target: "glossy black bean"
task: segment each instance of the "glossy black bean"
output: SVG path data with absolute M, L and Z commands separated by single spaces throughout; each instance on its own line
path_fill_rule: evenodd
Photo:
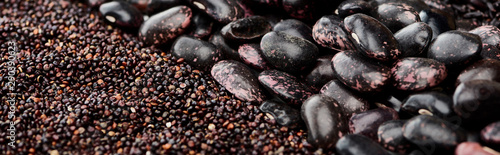
M 327 96 L 321 94 L 317 94 L 308 98 L 303 104 L 301 108 L 302 119 L 305 121 L 308 131 L 308 136 L 307 141 L 311 144 L 316 147 L 325 149 L 333 147 L 337 143 L 338 139 L 345 135 L 347 132 L 347 126 L 343 118 L 343 113 L 339 107 L 337 102 L 333 99 Z
M 463 82 L 467 81 L 476 80 L 489 80 L 493 81 L 500 82 L 500 62 L 499 60 L 489 59 L 482 59 L 484 60 L 480 60 L 477 62 L 472 64 L 461 72 L 457 79 L 456 84 L 457 85 L 458 85 Z
M 190 28 L 189 35 L 202 39 L 203 38 L 207 38 L 212 32 L 213 27 L 214 23 L 213 19 L 212 19 L 205 14 L 201 13 L 195 13 L 192 18 L 192 23 Z
M 223 55 L 221 51 L 214 45 L 208 42 L 187 36 L 181 36 L 172 44 L 171 51 L 173 55 L 179 58 L 183 58 L 186 62 L 192 66 L 196 67 L 203 70 L 210 70 L 213 65 L 217 62 L 223 59 Z
M 383 65 L 373 61 L 363 56 L 359 53 L 354 51 L 344 51 L 338 53 L 333 57 L 332 62 L 334 71 L 337 78 L 341 81 L 347 86 L 358 91 L 363 92 L 371 92 L 380 91 L 389 83 L 391 75 L 389 67 Z
M 350 118 L 353 114 L 358 113 L 360 113 L 368 110 L 370 106 L 368 100 L 364 99 L 365 98 L 360 97 L 360 95 L 343 84 L 341 81 L 337 80 L 332 80 L 326 84 L 321 88 L 320 93 L 333 98 L 334 99 L 338 102 L 340 106 L 343 110 L 346 116 L 346 118 Z
M 382 61 L 385 61 L 397 59 L 401 54 L 397 40 L 395 39 L 392 32 L 385 26 L 374 18 L 367 15 L 358 13 L 347 17 L 344 20 L 344 25 L 346 29 L 351 35 L 354 40 L 359 46 L 358 50 L 368 57 Z
M 335 12 L 340 18 L 344 18 L 350 15 L 352 15 L 358 13 L 362 13 L 367 15 L 371 15 L 371 12 L 373 9 L 372 5 L 368 2 L 363 0 L 346 0 L 339 4 L 338 8 L 335 11 Z
M 136 8 L 128 3 L 121 1 L 115 1 L 106 3 L 100 5 L 99 10 L 100 14 L 104 17 L 105 21 L 122 28 L 132 28 L 134 29 L 140 27 L 143 21 L 143 16 L 141 12 Z
M 281 32 L 273 32 L 266 33 L 262 39 L 260 45 L 266 59 L 271 64 L 278 69 L 291 73 L 297 73 L 309 67 L 313 64 L 319 54 L 319 51 L 316 45 L 305 39 L 291 35 Z
M 432 59 L 415 57 L 408 57 L 399 60 L 395 62 L 391 70 L 393 80 L 394 80 L 393 84 L 396 88 L 400 90 L 413 91 L 418 91 L 423 90 L 434 87 L 444 81 L 447 76 L 447 70 L 445 64 Z
M 305 82 L 316 92 L 320 90 L 320 88 L 328 82 L 336 78 L 335 74 L 334 73 L 332 65 L 331 60 L 333 57 L 333 55 L 324 55 L 326 56 L 322 56 L 316 60 L 316 64 L 314 68 L 305 76 Z
M 349 129 L 350 133 L 356 134 L 360 134 L 372 139 L 372 140 L 377 141 L 378 139 L 377 134 L 379 126 L 383 123 L 390 120 L 395 120 L 399 119 L 398 113 L 393 109 L 391 108 L 386 107 L 382 107 L 382 108 L 373 109 L 358 113 L 352 115 L 352 116 L 349 120 Z
M 286 104 L 281 101 L 271 100 L 265 100 L 259 107 L 259 109 L 264 112 L 268 113 L 272 115 L 276 121 L 276 123 L 282 126 L 285 126 L 293 128 L 299 126 L 299 125 L 302 121 L 300 111 Z
M 145 13 L 151 15 L 171 8 L 176 6 L 185 4 L 183 0 L 127 0 L 129 3 L 133 5 L 140 10 Z
M 189 0 L 192 5 L 208 14 L 211 17 L 217 21 L 221 23 L 226 24 L 241 18 L 245 18 L 245 10 L 239 5 L 237 0 Z
M 230 41 L 237 43 L 244 43 L 261 40 L 260 39 L 261 37 L 272 30 L 272 28 L 268 21 L 264 17 L 260 16 L 251 16 L 253 17 L 242 18 L 229 23 L 221 29 L 221 34 L 224 38 L 225 40 Z
M 500 83 L 488 80 L 475 80 L 471 81 L 462 82 L 456 89 L 453 96 L 454 109 L 457 114 L 462 117 L 464 121 L 464 125 L 473 128 L 481 128 L 486 125 L 494 121 L 500 120 L 500 115 L 497 114 L 500 113 L 500 102 L 498 102 L 500 99 Z
M 431 147 L 432 150 L 431 153 L 444 152 L 452 152 L 458 144 L 466 140 L 466 132 L 462 129 L 454 124 L 451 123 L 433 116 L 425 115 L 419 115 L 412 118 L 405 123 L 403 127 L 403 134 L 405 138 L 413 143 L 422 147 Z
M 372 16 L 378 20 L 388 28 L 394 33 L 403 28 L 411 24 L 421 21 L 417 11 L 412 7 L 408 5 L 404 4 L 385 3 L 385 4 L 378 5 L 372 12 Z
M 314 39 L 312 38 L 311 27 L 299 20 L 295 19 L 286 19 L 276 23 L 277 24 L 273 27 L 273 31 L 277 32 L 281 32 L 306 39 L 312 42 L 314 42 Z
M 285 72 L 280 71 L 276 70 L 267 70 L 259 73 L 258 79 L 262 85 L 283 100 L 290 104 L 300 105 L 305 100 L 310 96 L 314 94 L 311 92 L 308 86 L 302 83 L 295 77 Z
M 403 110 L 410 113 L 415 115 L 424 114 L 432 115 L 440 118 L 447 119 L 452 117 L 456 115 L 453 110 L 453 101 L 451 97 L 443 93 L 431 91 L 432 92 L 425 92 L 411 95 L 407 98 L 405 100 L 402 107 Z
M 375 142 L 369 138 L 359 134 L 351 134 L 343 137 L 339 140 L 338 141 L 335 147 L 337 151 L 338 154 L 343 155 L 390 155 L 390 153 L 377 143 Z
M 182 34 L 187 28 L 191 22 L 192 11 L 189 7 L 185 6 L 177 6 L 156 14 L 152 16 L 147 20 L 142 25 L 139 30 L 139 37 L 145 44 L 150 45 L 154 44 L 159 45 L 167 43 L 172 41 L 178 36 Z
M 449 14 L 449 13 L 445 12 L 435 9 L 427 9 L 419 12 L 419 16 L 422 22 L 424 22 L 428 24 L 432 29 L 433 35 L 432 35 L 434 40 L 439 34 L 440 34 L 450 30 L 455 30 L 456 28 L 455 21 L 454 17 Z
M 398 4 L 404 4 L 408 5 L 412 7 L 418 12 L 425 9 L 429 9 L 429 6 L 422 0 L 403 0 L 405 1 L 397 0 L 375 0 L 371 1 L 372 6 L 377 6 L 383 4 L 389 3 Z
M 423 22 L 418 22 L 409 25 L 401 29 L 395 33 L 394 32 L 394 36 L 399 43 L 399 47 L 401 51 L 402 52 L 401 57 L 406 57 L 417 56 L 424 52 L 427 48 L 431 42 L 432 38 L 432 30 L 430 26 Z
M 386 149 L 390 151 L 393 151 L 402 154 L 404 154 L 409 151 L 409 150 L 412 146 L 410 142 L 404 138 L 403 133 L 403 126 L 406 121 L 407 120 L 390 120 L 383 123 L 379 126 L 377 134 L 378 136 L 378 142 Z
M 244 101 L 255 102 L 260 102 L 264 101 L 265 97 L 266 97 L 260 87 L 259 81 L 253 74 L 251 70 L 244 64 L 240 62 L 232 60 L 223 60 L 218 62 L 213 66 L 211 70 L 211 74 L 217 82 L 226 88 L 229 92 L 233 94 L 238 98 Z
M 319 19 L 313 27 L 312 31 L 312 35 L 315 41 L 320 45 L 328 48 L 342 51 L 347 50 L 352 50 L 356 49 L 354 44 L 353 44 L 349 34 L 344 29 L 343 19 L 335 15 L 327 15 Z
M 482 48 L 481 40 L 477 35 L 465 32 L 454 30 L 443 33 L 440 35 L 430 44 L 429 49 L 427 55 L 428 58 L 431 58 L 443 63 L 448 66 L 462 66 L 467 64 L 478 59 Z

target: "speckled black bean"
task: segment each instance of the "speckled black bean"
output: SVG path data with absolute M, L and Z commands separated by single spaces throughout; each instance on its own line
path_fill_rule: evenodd
M 320 90 L 321 87 L 331 80 L 335 79 L 336 77 L 334 73 L 332 65 L 331 60 L 333 57 L 333 55 L 324 55 L 326 56 L 322 56 L 316 60 L 316 64 L 314 68 L 307 74 L 306 74 L 304 79 L 306 83 L 307 84 L 316 92 Z
M 433 35 L 432 35 L 434 40 L 440 34 L 450 30 L 455 30 L 456 28 L 455 20 L 453 16 L 446 12 L 440 11 L 442 10 L 432 9 L 426 9 L 419 12 L 419 16 L 421 20 L 421 21 L 427 23 L 432 29 Z
M 493 148 L 494 149 L 500 149 L 500 121 L 496 121 L 488 125 L 482 129 L 480 134 L 481 136 L 481 140 L 488 146 Z
M 193 66 L 206 71 L 210 70 L 213 65 L 224 58 L 222 52 L 218 50 L 216 46 L 208 42 L 187 36 L 181 36 L 176 39 L 172 45 L 171 50 L 172 54 L 177 57 L 182 58 L 188 63 Z
M 343 113 L 340 108 L 338 104 L 334 99 L 324 95 L 320 94 L 316 94 L 308 98 L 303 104 L 301 108 L 302 119 L 305 121 L 308 131 L 308 136 L 307 141 L 311 144 L 316 147 L 325 149 L 333 147 L 341 137 L 343 137 L 347 132 L 347 126 L 344 119 Z
M 410 6 L 405 4 L 403 4 L 385 3 L 385 4 L 378 5 L 372 12 L 372 16 L 377 19 L 394 33 L 403 28 L 407 26 L 416 22 L 420 22 L 421 21 L 417 11 Z
M 259 109 L 264 112 L 268 113 L 272 115 L 276 121 L 276 123 L 282 126 L 285 126 L 293 128 L 298 127 L 302 122 L 300 111 L 286 104 L 281 101 L 273 100 L 265 100 L 259 107 Z
M 241 61 L 249 66 L 259 70 L 266 70 L 271 68 L 268 63 L 264 58 L 264 56 L 259 44 L 243 44 L 238 48 L 238 52 L 240 56 Z
M 167 43 L 172 41 L 178 36 L 184 32 L 191 22 L 192 11 L 189 7 L 185 6 L 177 6 L 164 11 L 159 13 L 152 16 L 147 20 L 142 25 L 139 30 L 139 37 L 145 44 L 150 45 L 154 44 L 159 45 Z
M 211 70 L 211 74 L 217 82 L 226 88 L 229 92 L 233 94 L 238 98 L 244 101 L 257 102 L 262 102 L 266 97 L 263 92 L 260 86 L 258 79 L 253 75 L 251 70 L 244 64 L 240 62 L 232 60 L 223 60 L 218 62 L 213 66 Z
M 134 29 L 140 27 L 143 21 L 143 16 L 141 12 L 136 8 L 128 3 L 121 1 L 115 1 L 106 3 L 100 5 L 99 10 L 100 14 L 104 17 L 105 21 L 118 26 L 118 27 L 125 28 L 132 28 Z
M 425 115 L 419 115 L 410 119 L 404 124 L 403 129 L 403 134 L 406 139 L 419 146 L 423 148 L 426 147 L 432 147 L 432 153 L 445 152 L 449 153 L 453 151 L 456 146 L 460 143 L 466 140 L 466 131 L 451 123 L 433 116 Z
M 336 13 L 342 19 L 350 15 L 352 15 L 358 13 L 362 13 L 367 15 L 371 15 L 371 10 L 373 10 L 373 9 L 372 5 L 368 2 L 363 0 L 346 0 L 339 4 L 339 5 L 335 11 L 335 15 Z
M 285 11 L 292 17 L 298 19 L 308 20 L 312 19 L 313 5 L 313 1 L 309 0 L 282 0 L 282 6 Z
M 338 141 L 335 147 L 336 149 L 338 154 L 343 155 L 390 155 L 390 153 L 377 143 L 369 138 L 365 136 L 358 134 L 351 134 L 343 137 Z
M 383 123 L 379 126 L 377 134 L 378 136 L 378 142 L 386 149 L 390 151 L 393 151 L 401 154 L 405 154 L 412 147 L 411 142 L 410 142 L 404 138 L 403 133 L 403 126 L 406 121 L 407 120 L 390 120 Z
M 351 35 L 355 43 L 359 45 L 360 52 L 369 57 L 375 59 L 382 61 L 385 61 L 397 59 L 401 54 L 397 40 L 395 39 L 392 32 L 385 26 L 374 18 L 367 15 L 358 13 L 347 17 L 344 20 L 344 25 L 346 29 Z
M 227 59 L 240 60 L 240 55 L 238 54 L 237 47 L 233 47 L 229 45 L 232 45 L 230 44 L 224 39 L 219 31 L 215 32 L 214 33 L 209 39 L 209 42 L 217 46 L 217 48 L 221 50 L 224 54 Z
M 315 41 L 320 45 L 328 48 L 342 51 L 347 50 L 352 50 L 356 49 L 351 40 L 349 34 L 344 29 L 343 19 L 335 15 L 327 15 L 319 19 L 313 27 L 312 31 L 312 35 Z
M 411 57 L 407 57 L 399 60 L 395 62 L 391 70 L 393 80 L 394 80 L 393 84 L 397 89 L 401 90 L 414 91 L 418 91 L 423 90 L 434 87 L 444 81 L 447 76 L 447 70 L 444 63 L 439 62 L 435 60 L 427 58 Z
M 478 35 L 481 39 L 482 43 L 485 44 L 496 46 L 498 48 L 500 48 L 500 29 L 497 27 L 490 25 L 484 25 L 486 26 L 481 26 L 469 31 L 470 33 Z
M 308 87 L 308 86 L 302 83 L 295 77 L 285 72 L 280 71 L 276 70 L 267 70 L 259 73 L 258 79 L 262 85 L 283 100 L 290 104 L 300 105 L 306 99 L 313 94 Z
M 429 49 L 427 55 L 428 58 L 431 58 L 443 63 L 448 66 L 462 66 L 479 58 L 480 53 L 482 48 L 482 44 L 479 36 L 469 33 L 455 30 L 451 30 L 441 34 L 430 44 Z
M 500 62 L 499 60 L 489 59 L 483 59 L 469 66 L 461 72 L 457 79 L 456 84 L 457 85 L 465 81 L 478 80 L 482 79 L 483 80 L 490 80 L 498 82 L 500 82 Z
M 300 21 L 296 19 L 286 19 L 279 22 L 274 25 L 273 30 L 273 31 L 278 32 L 282 32 L 291 35 L 303 38 L 309 40 L 310 42 L 314 42 L 314 40 L 312 36 L 311 27 L 301 21 Z
M 434 116 L 441 118 L 446 119 L 452 118 L 452 116 L 456 116 L 453 110 L 453 101 L 451 97 L 443 93 L 432 91 L 428 92 L 424 92 L 410 95 L 409 97 L 405 99 L 402 108 L 405 111 L 415 115 L 423 114 L 427 114 L 428 111 Z
M 431 42 L 432 38 L 432 30 L 430 26 L 423 22 L 418 22 L 409 25 L 401 29 L 395 33 L 394 32 L 394 36 L 399 43 L 399 47 L 402 53 L 401 56 L 402 57 L 418 56 L 422 53 L 427 50 L 427 48 Z
M 264 35 L 272 30 L 272 28 L 268 21 L 264 17 L 260 16 L 250 16 L 252 17 L 242 18 L 231 22 L 225 26 L 220 30 L 222 35 L 226 41 L 231 41 L 237 43 L 244 43 L 248 42 L 257 41 Z
M 421 0 L 424 1 L 427 5 L 428 6 L 430 7 L 428 8 L 440 10 L 448 13 L 451 15 L 454 15 L 454 10 L 450 7 L 453 7 L 448 3 L 444 1 L 432 0 Z
M 488 80 L 475 80 L 471 81 L 462 82 L 456 89 L 453 96 L 454 110 L 457 114 L 463 118 L 464 124 L 471 128 L 481 128 L 486 125 L 494 121 L 500 120 L 500 102 L 498 102 L 500 99 L 500 83 Z
M 391 75 L 389 67 L 383 65 L 373 61 L 368 58 L 364 57 L 360 53 L 353 51 L 344 51 L 336 54 L 332 59 L 333 67 L 336 77 L 341 81 L 347 86 L 358 91 L 363 92 L 369 92 L 380 91 L 389 83 Z
M 319 51 L 316 45 L 305 39 L 291 35 L 281 32 L 274 32 L 274 31 L 266 34 L 261 40 L 260 45 L 266 59 L 271 64 L 278 69 L 291 73 L 297 73 L 309 67 L 313 64 L 319 54 Z
M 483 44 L 482 49 L 480 54 L 482 58 L 486 59 L 489 58 L 497 60 L 500 60 L 500 48 L 499 50 L 496 46 L 485 44 Z
M 221 23 L 226 24 L 241 18 L 245 18 L 245 10 L 238 4 L 237 0 L 189 0 L 192 5 L 208 14 L 211 17 L 217 21 Z
M 378 139 L 377 136 L 377 132 L 380 125 L 385 122 L 391 120 L 395 120 L 399 119 L 398 113 L 395 110 L 391 108 L 385 107 L 380 107 L 382 108 L 373 109 L 358 113 L 352 115 L 352 116 L 349 120 L 349 132 L 353 134 L 360 134 L 368 137 L 375 141 L 379 140 Z
M 350 118 L 353 114 L 363 112 L 368 110 L 370 106 L 368 101 L 360 96 L 360 95 L 350 89 L 344 85 L 341 81 L 337 80 L 332 80 L 326 84 L 321 88 L 320 93 L 333 98 L 334 99 L 338 102 L 340 106 L 343 110 L 346 116 L 346 118 Z

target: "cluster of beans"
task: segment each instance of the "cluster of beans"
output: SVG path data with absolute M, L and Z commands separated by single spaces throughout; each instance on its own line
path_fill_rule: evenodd
M 19 61 L 20 76 L 18 90 L 23 93 L 19 110 L 23 114 L 17 127 L 31 131 L 19 135 L 25 139 L 36 138 L 28 143 L 18 143 L 18 151 L 58 153 L 58 148 L 71 149 L 71 144 L 88 143 L 95 148 L 90 152 L 144 153 L 164 153 L 168 151 L 188 153 L 216 153 L 223 152 L 242 153 L 316 151 L 320 153 L 357 154 L 500 154 L 496 150 L 500 149 L 500 106 L 500 33 L 498 22 L 500 3 L 487 1 L 447 2 L 432 0 L 370 0 L 349 0 L 341 2 L 322 0 L 191 0 L 187 1 L 135 0 L 106 2 L 102 0 L 86 0 L 87 5 L 98 10 L 101 19 L 127 32 L 118 36 L 117 30 L 105 25 L 98 26 L 99 19 L 92 14 L 76 15 L 80 23 L 68 14 L 57 14 L 50 19 L 26 19 L 3 28 L 3 35 L 18 40 L 24 50 Z M 31 24 L 32 29 L 19 29 L 25 24 L 49 22 L 46 30 L 39 30 Z M 67 13 L 76 8 L 63 1 L 56 5 Z M 44 118 L 28 127 L 21 126 L 34 116 Z M 35 7 L 38 11 L 59 13 L 60 9 Z M 83 35 L 74 33 L 80 28 L 87 32 Z M 46 17 L 29 10 L 26 14 Z M 234 99 L 225 94 L 226 90 L 239 100 Z M 203 72 L 210 72 L 213 77 L 205 77 Z M 35 85 L 30 85 L 29 80 L 38 80 Z M 224 87 L 219 89 L 211 79 Z M 45 5 L 55 4 L 40 0 Z M 0 142 L 5 143 L 9 140 L 0 138 Z M 8 108 L 3 106 L 4 115 Z M 455 19 L 460 14 L 463 18 Z

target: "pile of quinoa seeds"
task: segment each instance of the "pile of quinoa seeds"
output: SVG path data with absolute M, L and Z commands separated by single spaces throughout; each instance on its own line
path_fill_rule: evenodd
M 168 153 L 191 154 L 243 153 L 248 154 L 259 154 L 265 152 L 284 153 L 313 151 L 305 140 L 305 129 L 297 129 L 293 130 L 275 125 L 273 118 L 260 112 L 257 105 L 240 101 L 236 99 L 214 81 L 207 73 L 194 69 L 184 62 L 171 56 L 169 51 L 144 46 L 137 37 L 104 23 L 97 13 L 79 2 L 60 0 L 3 0 L 0 4 L 0 89 L 0 154 L 108 154 L 112 153 L 131 154 L 161 154 Z M 14 78 L 8 78 L 11 71 Z

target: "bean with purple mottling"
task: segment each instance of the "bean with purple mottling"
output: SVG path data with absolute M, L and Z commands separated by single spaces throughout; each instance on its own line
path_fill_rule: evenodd
M 394 81 L 393 84 L 397 89 L 411 91 L 418 91 L 423 90 L 434 87 L 442 82 L 447 76 L 447 70 L 445 64 L 432 59 L 415 57 L 408 57 L 399 60 L 395 62 L 391 70 L 392 76 Z
M 239 62 L 232 60 L 223 60 L 218 62 L 213 66 L 211 70 L 211 74 L 218 83 L 219 83 L 238 98 L 244 101 L 255 102 L 262 102 L 266 97 L 261 89 L 257 78 L 253 75 L 251 70 L 245 65 Z
M 355 51 L 344 51 L 338 53 L 333 57 L 332 62 L 334 71 L 337 78 L 341 81 L 347 86 L 358 91 L 363 92 L 368 92 L 381 91 L 390 81 L 391 75 L 389 67 L 385 66 L 367 58 Z
M 184 32 L 191 22 L 192 12 L 190 8 L 186 6 L 177 6 L 156 14 L 152 16 L 147 20 L 143 23 L 139 30 L 139 37 L 145 44 L 150 45 L 154 44 L 159 45 L 167 43 L 172 41 L 178 36 Z
M 486 145 L 491 147 L 495 149 L 500 149 L 500 121 L 496 121 L 488 125 L 481 130 L 481 139 Z
M 362 0 L 346 0 L 339 4 L 339 5 L 335 11 L 335 12 L 340 18 L 344 18 L 350 15 L 352 15 L 358 13 L 362 13 L 367 15 L 371 15 L 370 13 L 373 8 L 371 4 L 369 2 Z
M 313 27 L 312 32 L 313 38 L 318 44 L 328 48 L 342 51 L 347 50 L 354 50 L 355 48 L 352 42 L 348 33 L 344 29 L 343 19 L 335 15 L 327 15 L 319 19 Z
M 486 26 L 481 26 L 469 31 L 470 33 L 478 35 L 481 39 L 482 43 L 485 44 L 496 46 L 498 48 L 500 48 L 500 29 L 497 27 L 490 25 L 484 25 Z
M 401 55 L 401 51 L 399 49 L 399 44 L 390 30 L 376 19 L 367 15 L 358 13 L 347 17 L 344 19 L 344 23 L 345 29 L 349 32 L 353 39 L 355 43 L 359 45 L 358 50 L 365 55 L 371 58 L 376 59 L 382 61 L 387 61 L 397 59 Z
M 264 56 L 259 44 L 243 44 L 238 48 L 238 52 L 240 56 L 241 61 L 249 66 L 259 70 L 266 70 L 271 68 L 268 64 L 268 63 L 264 58 Z
M 259 73 L 258 79 L 262 85 L 269 89 L 273 93 L 277 95 L 282 99 L 290 104 L 300 105 L 306 99 L 313 94 L 306 85 L 302 83 L 295 77 L 285 72 L 280 71 L 276 70 L 267 70 Z

